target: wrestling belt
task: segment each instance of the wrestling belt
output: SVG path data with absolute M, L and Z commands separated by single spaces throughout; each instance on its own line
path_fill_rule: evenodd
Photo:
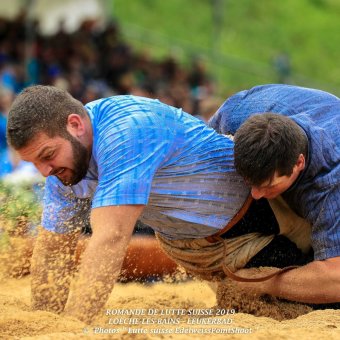
M 188 271 L 196 275 L 209 279 L 217 279 L 224 275 L 236 281 L 245 282 L 259 282 L 267 280 L 281 273 L 297 267 L 298 266 L 291 266 L 276 270 L 270 274 L 264 276 L 249 278 L 240 276 L 234 273 L 245 266 L 249 260 L 273 240 L 274 235 L 264 235 L 256 232 L 247 234 L 232 238 L 225 238 L 221 237 L 240 221 L 247 211 L 253 199 L 250 195 L 239 211 L 224 228 L 212 235 L 204 238 L 173 240 L 168 239 L 156 232 L 156 236 L 165 253 Z
M 219 241 L 223 242 L 224 246 L 224 257 L 227 253 L 227 245 L 225 241 L 221 236 L 230 230 L 234 225 L 238 223 L 245 214 L 249 208 L 253 200 L 252 196 L 250 194 L 247 199 L 239 211 L 229 222 L 225 227 L 214 234 L 205 238 L 208 242 L 213 243 Z M 234 273 L 222 262 L 222 268 L 226 276 L 236 281 L 243 282 L 260 282 L 265 281 L 272 278 L 277 275 L 290 270 L 299 267 L 297 266 L 290 266 L 279 269 L 270 274 L 264 276 L 252 278 L 248 278 L 239 276 Z

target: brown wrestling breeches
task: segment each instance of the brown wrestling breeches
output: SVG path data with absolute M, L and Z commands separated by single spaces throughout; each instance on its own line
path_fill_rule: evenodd
M 275 235 L 265 235 L 256 232 L 226 239 L 221 238 L 220 232 L 213 242 L 208 238 L 173 240 L 167 239 L 156 233 L 156 236 L 166 254 L 189 272 L 204 279 L 213 280 L 218 280 L 228 276 L 237 280 L 237 276 L 233 277 L 232 273 L 244 267 L 251 258 L 252 258 L 272 241 Z M 268 201 L 274 213 L 280 228 L 280 234 L 284 235 L 297 244 L 298 247 L 304 252 L 308 252 L 310 245 L 310 227 L 309 223 L 295 214 L 287 205 L 281 197 Z M 286 267 L 283 271 L 290 269 L 292 267 Z

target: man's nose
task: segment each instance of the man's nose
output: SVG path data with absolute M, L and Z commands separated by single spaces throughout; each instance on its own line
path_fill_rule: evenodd
M 252 187 L 251 190 L 251 194 L 253 198 L 257 200 L 261 198 L 265 195 L 265 191 L 264 189 L 260 189 L 255 187 Z
M 41 174 L 45 177 L 49 176 L 53 168 L 51 168 L 53 167 L 47 164 L 35 164 L 36 167 Z

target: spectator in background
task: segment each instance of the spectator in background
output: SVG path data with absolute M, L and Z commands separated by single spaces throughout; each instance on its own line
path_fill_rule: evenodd
M 9 173 L 13 170 L 13 167 L 11 159 L 11 154 L 6 141 L 6 135 L 7 117 L 9 110 L 14 98 L 14 93 L 9 89 L 4 87 L 0 87 L 0 165 L 1 163 L 0 172 L 0 178 Z
M 112 22 L 103 29 L 98 29 L 95 21 L 90 20 L 84 21 L 77 31 L 72 34 L 66 34 L 62 21 L 57 33 L 48 37 L 42 36 L 39 31 L 39 26 L 37 22 L 32 22 L 30 36 L 34 38 L 31 42 L 29 60 L 25 60 L 27 56 L 26 25 L 25 13 L 21 13 L 18 18 L 12 21 L 0 19 L 0 63 L 2 67 L 0 71 L 0 84 L 10 82 L 12 90 L 17 94 L 23 87 L 36 83 L 47 85 L 59 86 L 68 91 L 76 98 L 84 103 L 99 98 L 115 94 L 133 94 L 160 99 L 164 102 L 177 107 L 181 107 L 189 113 L 196 115 L 200 114 L 201 103 L 213 94 L 212 82 L 205 69 L 202 59 L 195 58 L 190 69 L 184 69 L 173 55 L 166 56 L 163 60 L 154 60 L 145 52 L 136 53 L 129 44 L 122 39 L 117 22 Z

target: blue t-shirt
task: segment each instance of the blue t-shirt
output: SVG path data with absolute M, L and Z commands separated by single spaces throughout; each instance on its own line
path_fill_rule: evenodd
M 257 113 L 269 112 L 278 113 L 289 117 L 297 123 L 304 131 L 308 137 L 309 147 L 306 167 L 293 186 L 282 195 L 291 208 L 300 216 L 307 219 L 312 224 L 312 243 L 315 259 L 320 260 L 333 257 L 340 256 L 340 109 L 340 100 L 335 96 L 323 91 L 287 85 L 266 85 L 255 87 L 247 91 L 240 92 L 231 97 L 224 103 L 210 120 L 209 125 L 220 133 L 233 135 L 243 122 L 250 116 Z
M 7 147 L 6 134 L 7 119 L 0 111 L 0 179 L 4 176 L 9 173 L 13 170 L 13 168 L 10 157 L 10 152 L 8 146 Z
M 6 133 L 7 119 L 0 111 L 0 150 L 6 149 L 7 148 Z
M 199 120 L 184 112 L 155 100 L 132 96 L 116 96 L 88 103 L 86 107 L 91 120 L 93 132 L 93 141 L 92 156 L 86 177 L 78 184 L 70 187 L 64 186 L 57 177 L 51 176 L 47 178 L 42 225 L 49 230 L 62 233 L 66 233 L 86 222 L 91 208 L 107 206 L 139 204 L 146 205 L 141 220 L 166 237 L 176 239 L 202 237 L 209 236 L 225 226 L 228 222 L 239 210 L 250 193 L 242 178 L 235 171 L 233 161 L 233 142 L 226 137 L 218 134 Z

